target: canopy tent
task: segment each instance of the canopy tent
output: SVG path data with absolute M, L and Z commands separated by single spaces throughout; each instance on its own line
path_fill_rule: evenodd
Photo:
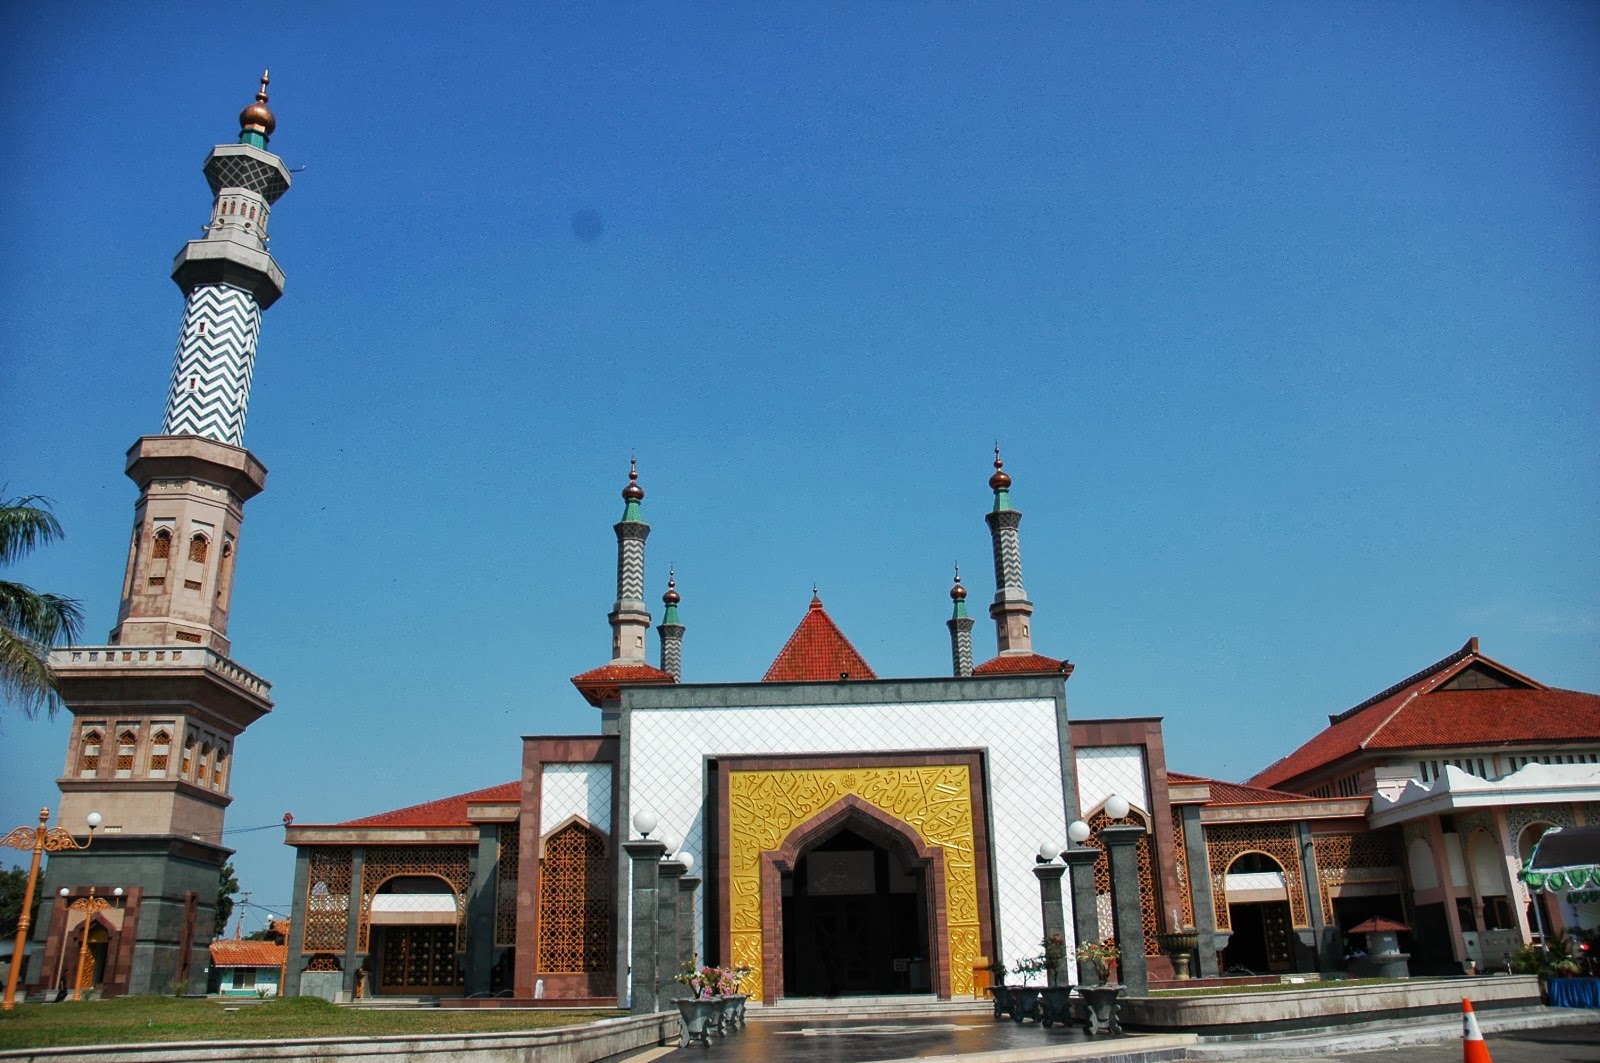
M 1600 890 L 1600 826 L 1552 828 L 1540 838 L 1526 864 L 1518 873 L 1518 877 L 1532 888 L 1557 893 L 1587 890 Z

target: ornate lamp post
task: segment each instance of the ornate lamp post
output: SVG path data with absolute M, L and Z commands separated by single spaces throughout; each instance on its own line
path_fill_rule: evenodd
M 31 921 L 30 915 L 42 853 L 46 851 L 54 852 L 69 849 L 87 849 L 92 842 L 93 834 L 103 820 L 99 812 L 91 812 L 87 817 L 89 839 L 80 846 L 64 827 L 47 828 L 50 810 L 46 807 L 41 809 L 38 827 L 21 826 L 14 829 L 0 841 L 0 845 L 21 849 L 32 849 L 32 860 L 26 885 L 6 990 L 0 1010 L 12 1010 L 15 1005 L 15 993 L 19 974 L 24 961 L 24 952 Z
M 89 938 L 95 914 L 112 907 L 112 903 L 95 896 L 95 886 L 90 886 L 88 896 L 71 902 L 67 907 L 69 912 L 82 912 L 84 921 L 82 937 L 74 983 L 72 999 L 75 1003 L 79 999 L 84 980 L 84 971 L 89 955 Z M 115 887 L 114 894 L 119 905 L 124 894 L 123 887 Z M 70 895 L 70 890 L 64 886 L 59 892 L 64 900 Z

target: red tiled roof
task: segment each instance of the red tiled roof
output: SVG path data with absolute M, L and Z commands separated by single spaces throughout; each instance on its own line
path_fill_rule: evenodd
M 1509 745 L 1600 737 L 1600 695 L 1549 688 L 1479 653 L 1475 638 L 1462 649 L 1391 688 L 1330 719 L 1330 725 L 1293 752 L 1249 779 L 1250 784 L 1270 787 L 1283 785 L 1362 751 L 1418 749 L 1478 745 Z M 1506 686 L 1439 689 L 1467 671 L 1477 671 Z
M 572 677 L 573 684 L 591 705 L 599 707 L 606 702 L 619 700 L 621 686 L 638 685 L 671 684 L 677 681 L 670 673 L 645 663 L 623 664 L 612 662 Z
M 270 941 L 233 939 L 222 939 L 211 942 L 209 948 L 213 966 L 222 967 L 280 967 L 285 955 L 285 946 Z
M 342 827 L 463 827 L 471 825 L 467 817 L 469 803 L 512 802 L 520 800 L 520 783 L 513 781 L 484 789 L 336 824 Z
M 1035 653 L 1024 654 L 1002 654 L 974 667 L 973 675 L 1020 674 L 1057 674 L 1070 675 L 1074 667 L 1071 663 Z
M 844 679 L 876 679 L 875 673 L 826 612 L 818 596 L 814 593 L 806 614 L 763 677 L 763 682 L 818 682 Z
M 1209 786 L 1211 795 L 1207 805 L 1248 805 L 1307 801 L 1312 799 L 1304 795 L 1262 787 L 1232 783 L 1224 781 L 1168 771 L 1169 782 L 1181 784 L 1204 784 Z

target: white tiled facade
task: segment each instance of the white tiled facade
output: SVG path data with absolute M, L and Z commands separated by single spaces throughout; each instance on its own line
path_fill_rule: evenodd
M 941 749 L 983 749 L 988 757 L 992 871 L 1003 956 L 1009 959 L 1039 953 L 1042 930 L 1039 885 L 1031 871 L 1040 841 L 1064 842 L 1069 817 L 1064 804 L 1056 701 L 1048 697 L 1013 700 L 697 708 L 633 708 L 626 727 L 631 772 L 624 816 L 644 807 L 658 815 L 660 832 L 677 834 L 698 862 L 706 853 L 704 792 L 706 758 L 751 755 L 877 753 Z
M 1146 768 L 1142 748 L 1138 746 L 1107 746 L 1103 747 L 1076 749 L 1075 758 L 1079 807 L 1085 818 L 1100 808 L 1108 797 L 1114 794 L 1119 794 L 1148 818 L 1152 805 L 1146 781 Z
M 540 834 L 542 838 L 573 816 L 579 816 L 590 825 L 608 834 L 612 831 L 611 800 L 613 781 L 612 765 L 604 763 L 578 763 L 574 764 L 547 764 L 543 766 L 541 795 Z

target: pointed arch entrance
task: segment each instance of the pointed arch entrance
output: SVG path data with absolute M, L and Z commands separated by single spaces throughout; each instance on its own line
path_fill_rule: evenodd
M 707 902 L 719 935 L 714 957 L 751 968 L 744 988 L 768 1004 L 785 995 L 828 992 L 824 953 L 846 939 L 848 928 L 877 912 L 897 922 L 848 961 L 856 970 L 835 980 L 838 992 L 911 991 L 914 984 L 944 999 L 972 993 L 974 971 L 995 949 L 984 757 L 978 750 L 907 753 L 718 758 L 714 768 L 716 844 L 708 856 L 719 869 L 717 888 Z M 832 903 L 839 897 L 857 897 L 857 902 Z M 785 963 L 795 982 L 785 985 Z
M 949 981 L 948 950 L 929 948 L 949 936 L 944 900 L 944 856 L 942 848 L 926 845 L 911 826 L 849 794 L 790 834 L 782 848 L 762 856 L 762 891 L 781 900 L 769 908 L 763 925 L 764 961 L 770 996 L 825 996 L 926 992 Z

